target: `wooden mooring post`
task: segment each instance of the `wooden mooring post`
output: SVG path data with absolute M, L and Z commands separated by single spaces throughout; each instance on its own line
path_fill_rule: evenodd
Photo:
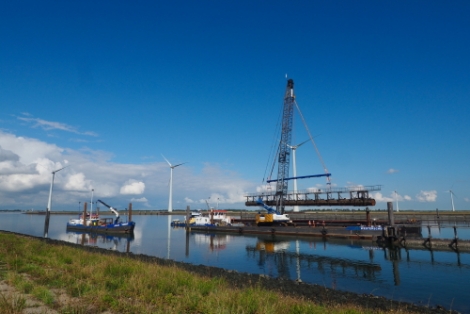
M 186 210 L 186 215 L 185 226 L 186 230 L 189 230 L 189 226 L 190 214 L 190 207 L 191 206 L 187 205 Z
M 405 236 L 398 237 L 397 229 L 396 228 L 394 219 L 393 204 L 392 202 L 387 202 L 388 220 L 388 225 L 384 226 L 382 226 L 382 236 L 380 239 L 376 239 L 380 242 L 385 243 L 396 246 L 401 246 L 399 245 L 405 244 L 406 246 L 406 240 Z
M 431 243 L 432 238 L 431 229 L 429 225 L 427 226 L 428 232 L 428 238 L 423 242 L 423 246 L 430 248 L 432 247 L 432 241 Z
M 449 245 L 449 247 L 453 248 L 458 249 L 458 241 L 457 228 L 454 224 L 453 230 L 454 228 L 454 238 Z

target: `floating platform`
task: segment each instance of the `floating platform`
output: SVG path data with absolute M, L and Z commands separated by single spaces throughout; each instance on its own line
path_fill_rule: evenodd
M 376 201 L 368 195 L 370 191 L 381 191 L 381 185 L 375 185 L 358 188 L 340 188 L 318 189 L 312 189 L 304 191 L 290 192 L 283 195 L 282 205 L 286 206 L 376 206 Z M 263 203 L 269 206 L 276 206 L 279 201 L 279 196 L 274 192 L 264 192 L 246 195 L 245 206 L 260 206 L 258 200 L 261 199 Z M 344 197 L 346 194 L 348 197 Z
M 381 227 L 352 226 L 344 227 L 328 227 L 284 226 L 258 227 L 259 226 L 192 226 L 187 229 L 192 232 L 215 233 L 229 233 L 236 234 L 281 236 L 304 237 L 315 237 L 339 239 L 364 240 L 375 244 L 381 247 L 395 247 L 409 249 L 418 249 L 434 251 L 470 252 L 470 240 L 458 240 L 458 244 L 451 239 L 443 239 L 425 238 L 418 234 L 412 234 L 408 233 L 415 227 L 408 228 L 403 226 L 399 227 L 407 231 L 403 233 L 409 236 L 400 236 L 393 242 L 384 241 L 383 236 L 383 231 Z

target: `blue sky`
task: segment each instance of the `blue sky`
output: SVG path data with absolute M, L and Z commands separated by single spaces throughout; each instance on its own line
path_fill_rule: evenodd
M 218 201 L 220 208 L 245 208 L 243 195 L 263 189 L 272 143 L 279 139 L 277 124 L 282 107 L 287 75 L 294 80 L 296 99 L 336 187 L 382 184 L 382 191 L 373 194 L 382 210 L 398 193 L 399 209 L 451 209 L 449 190 L 453 190 L 456 210 L 470 209 L 470 155 L 468 142 L 470 110 L 470 3 L 465 1 L 275 1 L 176 1 L 18 1 L 2 3 L 0 10 L 0 208 L 42 209 L 46 207 L 52 170 L 69 165 L 55 177 L 53 209 L 73 209 L 90 198 L 93 187 L 95 196 L 118 208 L 126 207 L 130 201 L 136 209 L 167 209 L 170 170 L 162 155 L 174 164 L 188 162 L 174 170 L 173 208 L 205 208 L 208 197 L 212 206 Z M 323 167 L 309 142 L 297 150 L 297 174 L 302 175 L 322 173 Z M 294 119 L 293 145 L 307 140 L 305 129 L 296 115 Z M 324 185 L 324 179 L 299 180 L 299 190 Z

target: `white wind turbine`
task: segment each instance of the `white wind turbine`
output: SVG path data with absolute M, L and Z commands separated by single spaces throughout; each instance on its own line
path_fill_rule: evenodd
M 47 208 L 45 221 L 44 236 L 46 238 L 48 237 L 48 233 L 50 216 L 52 200 L 52 195 L 54 182 L 55 174 L 60 171 L 68 167 L 69 166 L 66 166 L 59 169 L 55 170 L 51 172 L 52 176 L 52 177 L 49 194 L 48 203 Z
M 292 150 L 293 162 L 293 174 L 294 178 L 297 177 L 296 168 L 296 149 L 300 147 L 302 145 L 309 141 L 310 140 L 307 140 L 297 145 L 292 146 L 287 144 L 286 145 Z M 294 179 L 293 182 L 294 187 L 293 190 L 294 194 L 298 193 L 297 192 L 297 179 Z M 299 212 L 299 208 L 296 204 L 293 208 L 294 213 L 295 212 Z
M 172 165 L 162 154 L 162 156 L 168 164 L 171 170 L 170 171 L 169 194 L 169 199 L 168 212 L 172 212 L 172 187 L 173 169 L 175 168 L 186 163 L 181 163 L 176 165 Z
M 452 190 L 447 191 L 449 192 L 451 197 L 452 211 L 455 211 L 454 204 L 453 196 L 454 194 Z
M 395 192 L 396 203 L 396 207 L 397 207 L 396 211 L 399 212 L 398 201 L 398 196 L 397 191 L 393 191 Z

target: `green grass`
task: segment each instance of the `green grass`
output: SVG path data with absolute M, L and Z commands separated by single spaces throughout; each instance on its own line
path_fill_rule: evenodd
M 22 312 L 26 306 L 26 299 L 20 296 L 16 295 L 8 297 L 6 296 L 2 293 L 0 293 L 0 314 L 18 314 L 22 313 Z
M 284 295 L 255 286 L 242 289 L 233 288 L 230 283 L 220 278 L 210 278 L 195 275 L 176 267 L 164 266 L 120 256 L 96 253 L 64 245 L 55 245 L 33 238 L 0 233 L 0 276 L 19 291 L 33 296 L 48 306 L 62 313 L 99 313 L 105 311 L 113 313 L 266 313 L 280 314 L 301 313 L 377 313 L 355 305 L 333 305 L 325 307 L 306 300 Z M 8 308 L 10 311 L 0 313 L 20 313 L 24 305 L 23 298 L 6 298 L 0 294 L 0 308 Z M 62 303 L 57 299 L 57 289 L 74 301 Z M 401 313 L 398 309 L 393 313 Z

